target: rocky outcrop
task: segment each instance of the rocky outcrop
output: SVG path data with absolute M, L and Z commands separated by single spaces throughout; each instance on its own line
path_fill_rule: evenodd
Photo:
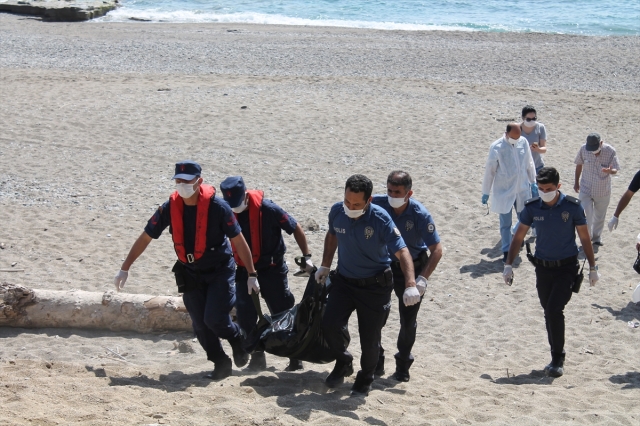
M 0 0 L 0 11 L 29 15 L 40 16 L 44 19 L 55 21 L 84 21 L 103 16 L 110 11 L 118 7 L 119 0 Z

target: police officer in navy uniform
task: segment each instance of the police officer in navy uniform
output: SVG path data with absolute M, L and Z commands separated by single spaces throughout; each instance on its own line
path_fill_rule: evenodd
M 237 258 L 236 284 L 238 289 L 236 305 L 238 323 L 248 335 L 257 324 L 257 314 L 251 296 L 252 292 L 260 292 L 272 315 L 285 311 L 294 306 L 295 300 L 289 288 L 287 275 L 288 268 L 284 260 L 286 249 L 281 230 L 293 235 L 305 259 L 307 272 L 313 270 L 310 253 L 304 231 L 294 218 L 272 201 L 264 198 L 264 192 L 257 190 L 247 190 L 242 176 L 233 176 L 226 179 L 219 185 L 224 197 L 235 214 L 244 236 L 252 251 L 253 263 L 260 280 L 260 286 L 247 287 L 247 269 L 243 260 Z M 266 369 L 266 359 L 263 351 L 252 353 L 249 369 L 257 371 Z M 291 359 L 286 371 L 294 371 L 302 368 L 301 361 Z
M 396 380 L 405 382 L 410 380 L 409 369 L 414 360 L 411 350 L 415 342 L 417 325 L 417 317 L 422 298 L 426 290 L 429 278 L 435 269 L 442 256 L 442 245 L 432 217 L 426 208 L 412 197 L 413 193 L 411 176 L 407 172 L 401 171 L 392 171 L 387 178 L 387 195 L 377 195 L 373 197 L 372 203 L 380 206 L 390 215 L 401 234 L 413 259 L 416 285 L 421 297 L 421 301 L 411 306 L 406 306 L 403 301 L 403 296 L 405 288 L 405 278 L 400 267 L 400 261 L 392 256 L 391 268 L 393 273 L 394 289 L 399 301 L 400 330 L 397 340 L 398 352 L 394 355 L 396 363 L 396 370 L 392 377 Z M 384 350 L 381 345 L 380 354 L 375 374 L 379 376 L 384 374 Z
M 537 292 L 543 309 L 552 359 L 545 369 L 546 374 L 552 377 L 563 376 L 565 355 L 564 346 L 565 340 L 564 307 L 569 302 L 580 265 L 577 259 L 579 250 L 575 242 L 575 236 L 577 232 L 590 267 L 589 277 L 590 285 L 594 286 L 599 279 L 598 273 L 584 210 L 579 200 L 558 191 L 561 186 L 559 174 L 554 167 L 542 167 L 536 177 L 540 196 L 527 200 L 520 216 L 520 224 L 511 243 L 503 275 L 506 284 L 511 285 L 513 278 L 512 263 L 517 256 L 529 228 L 534 222 L 537 230 L 535 253 L 530 260 L 535 266 Z
M 256 274 L 251 261 L 251 253 L 238 224 L 229 206 L 220 196 L 216 196 L 214 187 L 203 184 L 200 165 L 192 161 L 184 161 L 176 164 L 175 171 L 176 191 L 153 215 L 131 249 L 114 281 L 119 292 L 125 284 L 130 267 L 143 252 L 152 240 L 159 238 L 165 228 L 169 227 L 178 260 L 173 268 L 179 292 L 183 294 L 183 300 L 192 320 L 194 331 L 209 360 L 215 364 L 213 372 L 205 376 L 218 381 L 232 374 L 232 364 L 221 345 L 220 338 L 226 339 L 232 345 L 234 362 L 238 368 L 248 363 L 249 355 L 244 351 L 240 326 L 231 321 L 230 312 L 236 300 L 236 291 L 234 279 L 235 265 L 229 239 L 237 249 L 239 257 L 250 264 L 250 274 Z M 249 278 L 249 285 L 257 285 L 257 278 Z
M 379 356 L 381 330 L 388 314 L 393 283 L 390 253 L 400 260 L 400 268 L 406 278 L 403 303 L 408 306 L 417 304 L 421 298 L 415 282 L 412 258 L 400 233 L 387 212 L 380 207 L 371 203 L 373 184 L 366 176 L 356 174 L 346 180 L 344 200 L 333 205 L 329 214 L 329 229 L 325 237 L 322 263 L 315 275 L 315 280 L 324 285 L 329 275 L 331 284 L 322 324 L 323 335 L 336 359 L 335 367 L 324 382 L 331 388 L 344 382 L 344 377 L 353 374 L 352 355 L 347 351 L 343 338 L 343 332 L 353 311 L 357 311 L 361 350 L 361 368 L 351 389 L 352 395 L 368 395 Z M 336 249 L 338 253 L 337 271 L 329 272 Z

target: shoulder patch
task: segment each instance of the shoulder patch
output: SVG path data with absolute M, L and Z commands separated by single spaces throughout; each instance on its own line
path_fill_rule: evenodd
M 580 205 L 581 203 L 579 199 L 569 195 L 565 195 L 565 199 L 575 204 Z
M 537 201 L 540 200 L 540 197 L 533 197 L 535 198 L 531 198 L 525 201 L 525 205 L 527 205 Z

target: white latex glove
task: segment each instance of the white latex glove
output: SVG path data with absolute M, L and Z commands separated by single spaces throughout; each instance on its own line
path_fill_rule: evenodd
M 599 271 L 595 270 L 594 271 L 590 271 L 589 274 L 590 286 L 595 286 L 600 277 Z
M 506 284 L 510 286 L 512 285 L 514 275 L 513 273 L 512 266 L 510 265 L 505 265 L 504 267 L 503 274 L 503 278 Z
M 411 306 L 416 304 L 421 301 L 420 300 L 420 294 L 418 289 L 419 288 L 411 286 L 413 287 L 407 287 L 404 292 L 403 297 L 403 302 L 405 306 Z
M 248 289 L 248 293 L 250 296 L 254 290 L 256 294 L 260 292 L 260 288 L 257 277 L 248 277 L 247 284 Z
M 426 290 L 428 284 L 428 280 L 424 277 L 420 275 L 419 275 L 417 279 L 416 280 L 416 287 L 421 297 L 423 296 Z
M 319 266 L 315 274 L 315 279 L 318 284 L 320 284 L 324 285 L 330 271 L 330 268 L 322 266 Z
M 114 284 L 118 292 L 123 288 L 125 284 L 128 277 L 128 271 L 120 270 L 114 279 Z
M 618 223 L 618 218 L 614 216 L 612 216 L 612 217 L 608 223 L 607 225 L 610 232 L 611 232 L 616 229 L 617 229 Z
M 306 267 L 304 269 L 307 273 L 311 273 L 313 270 L 314 266 L 310 258 L 306 257 L 308 258 L 305 258 Z

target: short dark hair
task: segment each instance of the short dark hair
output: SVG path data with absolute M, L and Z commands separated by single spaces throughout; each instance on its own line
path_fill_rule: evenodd
M 410 191 L 412 187 L 412 181 L 411 177 L 408 173 L 401 170 L 397 170 L 391 172 L 388 176 L 387 180 L 387 184 L 390 184 L 396 186 L 402 186 L 406 191 Z
M 347 189 L 348 189 L 356 193 L 363 192 L 366 200 L 370 199 L 373 189 L 373 184 L 371 180 L 365 176 L 360 174 L 356 174 L 349 177 L 346 182 L 345 187 L 345 193 Z
M 551 183 L 557 186 L 560 180 L 560 176 L 558 171 L 553 167 L 544 167 L 538 171 L 536 178 L 536 182 L 540 184 L 547 184 Z
M 506 127 L 506 133 L 510 133 L 512 129 L 511 123 L 510 125 L 509 123 Z
M 537 113 L 535 109 L 532 105 L 526 105 L 522 110 L 522 117 L 525 117 L 527 114 L 532 112 L 537 115 Z

